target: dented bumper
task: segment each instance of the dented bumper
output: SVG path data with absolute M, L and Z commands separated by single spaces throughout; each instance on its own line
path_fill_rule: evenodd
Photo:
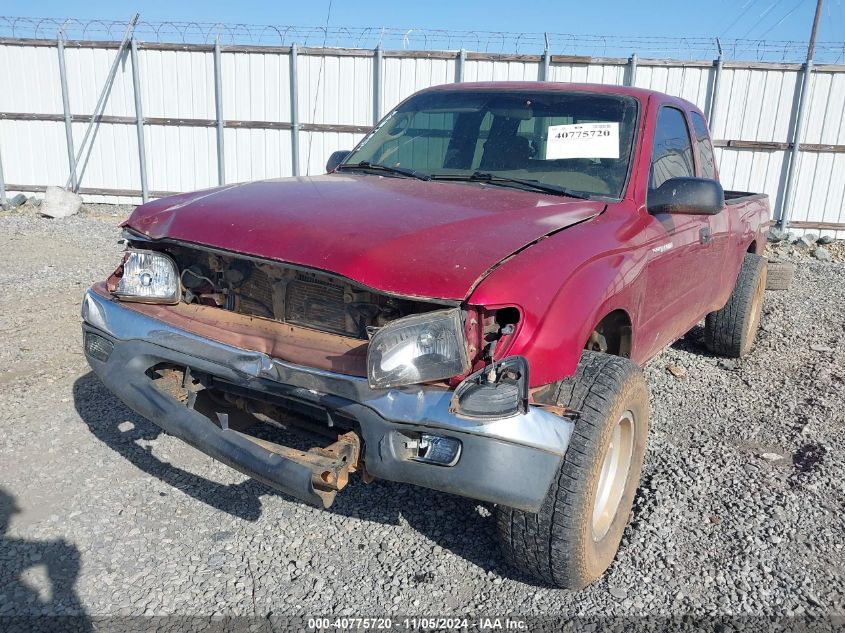
M 537 511 L 568 447 L 573 422 L 531 405 L 525 414 L 482 422 L 458 417 L 449 411 L 452 392 L 442 388 L 423 385 L 379 390 L 370 389 L 366 379 L 289 363 L 263 353 L 241 349 L 202 337 L 141 313 L 93 290 L 88 290 L 82 303 L 83 331 L 100 336 L 112 345 L 108 354 L 93 355 L 86 350 L 87 360 L 106 386 L 133 410 L 205 453 L 283 492 L 317 505 L 328 505 L 331 501 L 315 482 L 313 468 L 259 445 L 236 431 L 224 429 L 155 386 L 147 370 L 163 363 L 186 367 L 255 393 L 274 395 L 334 411 L 354 420 L 363 443 L 362 460 L 368 473 L 378 478 L 417 485 L 530 511 Z M 422 433 L 451 437 L 461 441 L 460 459 L 450 467 L 409 460 L 402 450 L 403 438 Z

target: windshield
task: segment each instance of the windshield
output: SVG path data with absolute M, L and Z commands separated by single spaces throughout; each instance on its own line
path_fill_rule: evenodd
M 480 172 L 502 179 L 528 180 L 583 194 L 621 198 L 627 178 L 637 115 L 637 102 L 634 98 L 584 92 L 544 91 L 426 91 L 409 99 L 388 115 L 344 162 L 348 166 L 364 163 L 408 170 L 436 178 L 471 179 Z

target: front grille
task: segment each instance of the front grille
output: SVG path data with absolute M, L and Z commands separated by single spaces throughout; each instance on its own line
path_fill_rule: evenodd
M 328 273 L 306 271 L 272 263 L 255 261 L 228 255 L 221 255 L 183 246 L 173 246 L 165 251 L 175 260 L 182 274 L 183 298 L 186 302 L 218 307 L 249 316 L 266 318 L 359 339 L 366 339 L 369 327 L 382 327 L 392 320 L 441 308 L 436 304 L 386 296 Z M 184 275 L 189 268 L 192 274 Z
M 240 289 L 240 304 L 238 309 L 240 313 L 271 318 L 275 318 L 272 283 L 268 275 L 260 269 L 254 268 L 249 277 L 245 280 Z
M 346 310 L 343 287 L 317 278 L 312 275 L 298 274 L 296 278 L 287 284 L 287 288 L 285 304 L 285 321 L 301 325 L 305 325 L 339 333 L 346 333 L 347 329 Z

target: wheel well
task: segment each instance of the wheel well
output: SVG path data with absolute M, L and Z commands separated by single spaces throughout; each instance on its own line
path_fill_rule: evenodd
M 620 308 L 608 314 L 597 324 L 584 347 L 589 350 L 603 352 L 622 357 L 630 357 L 632 346 L 632 323 L 628 313 Z
M 756 240 L 751 242 L 746 252 L 752 254 L 756 254 L 757 250 L 757 245 Z

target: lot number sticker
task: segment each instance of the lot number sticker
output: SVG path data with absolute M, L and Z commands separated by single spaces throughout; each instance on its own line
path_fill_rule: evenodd
M 619 122 L 597 122 L 590 123 L 549 126 L 547 134 L 546 155 L 546 160 L 578 158 L 619 158 Z

